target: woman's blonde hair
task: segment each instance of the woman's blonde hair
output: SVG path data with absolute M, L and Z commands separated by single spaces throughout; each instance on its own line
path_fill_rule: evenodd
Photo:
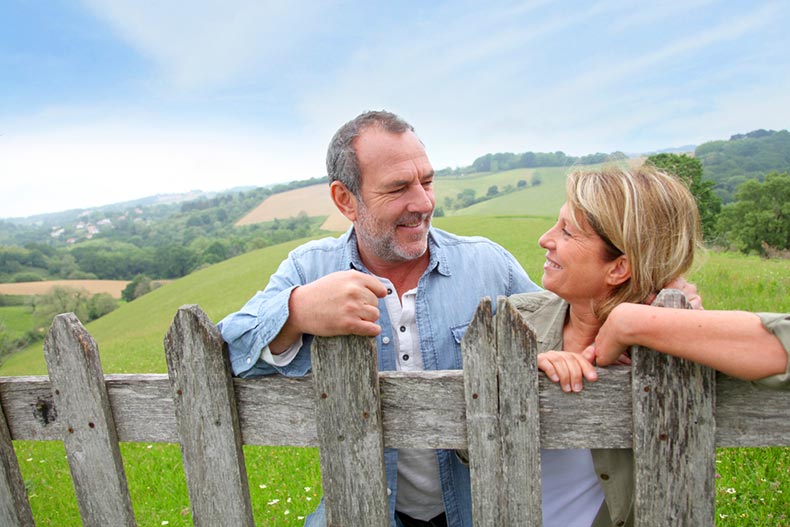
M 623 302 L 641 302 L 690 269 L 702 240 L 699 213 L 695 199 L 683 181 L 652 166 L 644 165 L 637 169 L 609 165 L 599 170 L 573 172 L 567 177 L 566 188 L 568 205 L 575 222 L 582 214 L 593 230 L 606 242 L 608 257 L 612 260 L 621 255 L 625 255 L 630 265 L 631 277 L 615 288 L 607 299 L 594 306 L 594 312 L 602 322 L 614 307 Z

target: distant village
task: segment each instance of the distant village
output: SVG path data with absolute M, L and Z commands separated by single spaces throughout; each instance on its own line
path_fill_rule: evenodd
M 80 241 L 92 239 L 96 235 L 103 231 L 114 229 L 113 219 L 105 217 L 94 221 L 87 219 L 80 219 L 72 226 L 52 226 L 50 233 L 51 238 L 63 241 L 67 244 L 74 244 Z M 115 217 L 115 222 L 130 222 L 137 223 L 145 221 L 143 208 L 137 208 L 125 212 Z M 78 218 L 87 218 L 97 211 L 87 210 L 79 214 Z

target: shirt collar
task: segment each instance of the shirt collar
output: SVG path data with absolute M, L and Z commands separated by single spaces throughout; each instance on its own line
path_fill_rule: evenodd
M 561 349 L 563 340 L 563 332 L 564 324 L 567 312 L 569 306 L 567 302 L 558 296 L 554 295 L 551 299 L 536 310 L 534 320 L 541 321 L 533 326 L 537 326 L 536 336 L 536 340 L 548 349 Z

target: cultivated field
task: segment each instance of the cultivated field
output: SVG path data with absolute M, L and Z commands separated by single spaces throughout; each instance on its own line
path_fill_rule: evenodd
M 350 223 L 337 209 L 330 198 L 328 185 L 324 183 L 275 194 L 267 198 L 263 202 L 237 222 L 236 226 L 241 226 L 293 217 L 304 211 L 310 217 L 321 216 L 327 216 L 325 222 L 321 225 L 321 229 L 329 231 L 344 231 L 349 227 Z
M 21 282 L 17 283 L 0 283 L 0 294 L 11 295 L 21 295 L 25 296 L 34 295 L 41 295 L 49 293 L 52 288 L 56 286 L 87 290 L 91 295 L 101 293 L 108 293 L 115 298 L 120 299 L 123 290 L 129 282 L 122 280 L 54 280 L 50 281 Z

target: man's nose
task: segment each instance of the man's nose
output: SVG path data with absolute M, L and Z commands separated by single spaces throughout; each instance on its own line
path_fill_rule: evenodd
M 427 213 L 431 212 L 434 208 L 433 189 L 427 189 L 421 184 L 417 184 L 413 186 L 411 193 L 410 205 L 410 210 L 414 212 Z

